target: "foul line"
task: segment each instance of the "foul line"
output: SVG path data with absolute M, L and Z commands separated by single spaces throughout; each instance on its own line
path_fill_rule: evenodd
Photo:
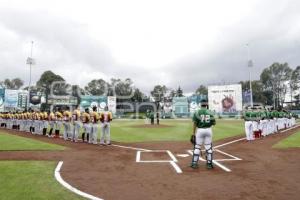
M 214 149 L 227 145 L 234 143 L 239 141 L 247 139 L 244 137 L 242 138 L 228 142 L 220 145 L 215 146 Z
M 212 160 L 213 163 L 222 169 L 227 172 L 231 172 L 232 170 L 228 168 L 219 162 L 224 161 L 236 161 L 241 160 L 243 159 L 234 156 L 230 154 L 229 154 L 217 149 L 213 150 L 216 151 L 218 151 L 220 153 L 228 156 L 232 158 L 228 159 L 216 159 Z M 199 161 L 207 162 L 206 161 L 206 159 L 204 159 L 201 157 L 199 157 Z M 191 155 L 193 155 L 193 151 L 191 150 L 187 150 L 187 152 Z
M 232 155 L 228 153 L 222 151 L 218 149 L 216 149 L 214 150 L 222 154 L 232 158 L 233 159 L 225 159 L 228 160 L 242 160 L 242 159 Z M 224 158 L 223 160 L 225 160 Z M 218 161 L 220 161 L 219 159 Z
M 228 172 L 231 172 L 231 170 L 225 166 L 220 163 L 220 162 L 225 161 L 234 161 L 234 160 L 238 161 L 242 160 L 242 159 L 225 152 L 218 149 L 217 148 L 221 147 L 234 143 L 247 139 L 244 137 L 242 138 L 238 139 L 219 145 L 216 146 L 212 149 L 215 151 L 227 156 L 231 158 L 232 159 L 218 159 L 211 161 L 215 164 L 224 170 Z M 300 125 L 296 125 L 296 126 L 291 127 L 282 131 L 279 131 L 279 133 L 282 133 L 298 127 L 300 126 Z M 193 155 L 193 151 L 191 150 L 186 151 L 191 155 Z M 200 157 L 199 160 L 205 162 L 206 160 Z
M 300 125 L 296 125 L 296 126 L 291 127 L 282 131 L 279 132 L 282 133 L 290 130 L 296 128 L 300 126 Z
M 214 149 L 224 146 L 226 146 L 226 145 L 241 141 L 241 140 L 245 140 L 247 138 L 244 137 L 242 138 L 228 142 L 220 145 L 215 146 Z M 296 126 L 291 127 L 287 129 L 280 131 L 278 132 L 281 133 L 282 133 L 298 127 L 300 126 L 300 125 L 296 125 Z
M 63 180 L 63 179 L 60 174 L 60 170 L 63 164 L 63 161 L 59 161 L 59 162 L 55 170 L 55 171 L 54 175 L 57 181 L 66 188 L 72 192 L 85 198 L 92 200 L 104 200 L 100 198 L 86 193 L 79 190 L 75 188 Z
M 135 150 L 140 151 L 152 151 L 152 150 L 140 148 L 133 147 L 120 145 L 112 144 L 110 145 L 113 146 L 122 148 Z
M 218 162 L 219 161 L 213 160 L 212 162 L 216 165 L 223 169 L 223 170 L 227 172 L 231 172 L 231 170 Z M 199 160 L 205 162 L 207 161 L 201 157 L 199 157 Z

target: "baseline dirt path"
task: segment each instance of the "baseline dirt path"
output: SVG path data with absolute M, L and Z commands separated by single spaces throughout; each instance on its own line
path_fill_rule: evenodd
M 230 168 L 233 172 L 226 172 L 217 166 L 212 170 L 206 170 L 203 161 L 199 169 L 195 170 L 188 167 L 192 157 L 177 157 L 179 167 L 183 170 L 183 174 L 177 174 L 172 166 L 168 163 L 136 163 L 136 150 L 119 148 L 114 146 L 99 146 L 77 143 L 66 142 L 61 139 L 54 139 L 17 132 L 7 131 L 12 134 L 35 139 L 46 142 L 58 144 L 68 147 L 65 151 L 0 151 L 0 160 L 47 160 L 64 161 L 61 173 L 64 180 L 80 190 L 107 200 L 142 200 L 192 199 L 196 200 L 208 198 L 207 199 L 237 200 L 244 199 L 284 199 L 295 200 L 299 198 L 300 192 L 300 148 L 295 148 L 283 150 L 270 148 L 272 145 L 295 132 L 296 128 L 285 133 L 275 134 L 264 139 L 256 140 L 250 143 L 241 141 L 221 147 L 219 149 L 243 159 L 239 161 L 228 161 L 221 163 Z M 187 142 L 147 142 L 124 145 L 154 150 L 162 149 L 171 151 L 174 155 L 181 154 L 186 154 L 186 150 L 191 149 L 191 145 Z M 157 154 L 144 156 L 143 159 L 165 159 L 166 155 Z M 217 142 L 214 146 L 239 138 L 236 137 Z M 214 158 L 223 159 L 224 155 L 216 153 Z

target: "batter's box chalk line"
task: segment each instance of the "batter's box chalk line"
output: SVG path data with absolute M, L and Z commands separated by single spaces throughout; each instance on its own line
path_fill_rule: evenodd
M 181 174 L 182 172 L 181 168 L 177 165 L 178 160 L 176 158 L 172 152 L 168 150 L 154 150 L 142 151 L 138 150 L 136 156 L 136 162 L 139 163 L 170 163 L 171 166 L 175 169 L 176 173 Z M 152 153 L 155 152 L 165 152 L 169 155 L 170 159 L 171 160 L 141 160 L 141 154 L 144 153 Z
M 213 159 L 213 161 L 212 161 L 214 164 L 222 169 L 227 172 L 229 172 L 233 171 L 224 165 L 219 162 L 230 161 L 241 161 L 242 159 L 225 152 L 218 149 L 214 149 L 212 150 L 220 153 L 224 155 L 230 157 L 227 159 Z M 205 159 L 201 157 L 199 157 L 199 161 L 206 162 L 206 159 Z M 187 151 L 192 157 L 193 153 L 193 150 L 187 150 Z M 202 151 L 204 151 L 203 149 Z

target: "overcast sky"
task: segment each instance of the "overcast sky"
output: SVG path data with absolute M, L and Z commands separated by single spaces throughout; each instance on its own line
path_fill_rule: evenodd
M 33 68 L 33 82 L 37 81 L 43 71 L 50 70 L 62 76 L 70 83 L 84 86 L 91 80 L 97 78 L 108 80 L 112 77 L 131 78 L 137 87 L 146 92 L 152 89 L 155 84 L 164 84 L 169 87 L 176 88 L 180 85 L 185 92 L 192 92 L 201 84 L 230 83 L 248 79 L 246 43 L 249 43 L 251 57 L 254 62 L 253 75 L 257 80 L 262 69 L 269 66 L 274 62 L 288 62 L 293 69 L 300 64 L 300 0 L 255 0 L 247 1 L 235 0 L 217 1 L 197 0 L 193 1 L 185 0 L 135 0 L 73 1 L 46 1 L 36 0 L 17 1 L 11 0 L 0 2 L 0 79 L 20 77 L 28 84 L 29 78 L 29 67 L 24 63 L 30 52 L 30 42 L 34 40 L 33 56 L 36 60 L 36 64 Z

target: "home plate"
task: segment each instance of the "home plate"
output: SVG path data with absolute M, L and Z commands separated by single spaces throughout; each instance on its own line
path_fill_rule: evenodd
M 183 157 L 184 158 L 189 156 L 189 154 L 177 154 L 177 157 Z

